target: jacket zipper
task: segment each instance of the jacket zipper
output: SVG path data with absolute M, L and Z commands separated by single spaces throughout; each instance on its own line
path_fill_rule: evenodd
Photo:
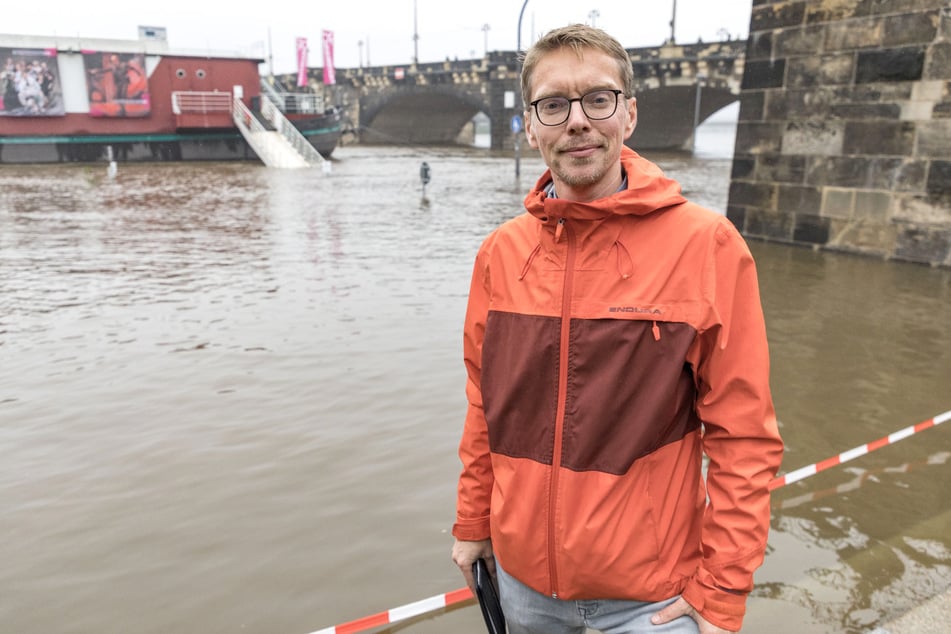
M 548 540 L 549 551 L 548 556 L 552 598 L 558 598 L 558 587 L 555 538 L 556 534 L 555 525 L 559 476 L 561 461 L 566 402 L 568 370 L 567 366 L 571 311 L 571 301 L 573 286 L 573 272 L 575 256 L 574 236 L 569 228 L 566 232 L 567 240 L 567 251 L 561 311 L 559 358 L 558 403 L 556 412 L 555 431 L 549 497 Z M 566 229 L 566 219 L 561 217 L 556 228 L 556 241 L 561 237 L 562 231 Z

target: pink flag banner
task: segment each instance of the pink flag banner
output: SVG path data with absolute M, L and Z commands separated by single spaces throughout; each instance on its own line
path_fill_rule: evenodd
M 322 30 L 323 58 L 323 83 L 326 85 L 331 85 L 336 83 L 335 79 L 334 56 L 334 35 L 332 31 L 326 30 Z
M 307 39 L 299 36 L 296 40 L 297 66 L 297 87 L 303 87 L 307 85 L 307 58 L 308 54 Z

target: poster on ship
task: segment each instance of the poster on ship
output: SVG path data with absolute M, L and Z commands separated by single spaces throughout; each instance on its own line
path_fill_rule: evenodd
M 143 55 L 136 53 L 126 53 L 83 51 L 83 59 L 86 76 L 90 116 L 99 117 L 127 118 L 144 117 L 150 115 L 150 99 Z
M 0 59 L 2 63 L 0 70 L 0 116 L 63 116 L 65 112 L 62 95 L 56 49 L 24 49 L 0 47 Z

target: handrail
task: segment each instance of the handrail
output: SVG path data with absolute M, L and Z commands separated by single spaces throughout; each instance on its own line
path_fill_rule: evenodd
M 319 114 L 324 112 L 324 101 L 322 96 L 314 93 L 302 92 L 289 92 L 279 91 L 269 82 L 262 78 L 260 82 L 263 93 L 282 113 Z
M 273 85 L 264 78 L 260 78 L 260 84 L 262 91 L 266 97 L 280 107 L 283 105 L 280 94 L 273 86 Z
M 276 166 L 280 163 L 280 159 L 272 148 L 264 139 L 269 131 L 260 122 L 237 95 L 233 100 L 232 117 L 236 125 L 253 149 L 267 166 Z
M 261 101 L 261 113 L 288 142 L 304 159 L 309 165 L 324 165 L 325 169 L 329 166 L 323 157 L 289 120 L 284 116 L 271 99 Z
M 324 104 L 322 96 L 311 93 L 278 93 L 283 101 L 284 105 L 282 111 L 288 113 L 317 114 L 324 112 Z
M 265 132 L 267 130 L 244 103 L 237 96 L 233 100 L 233 119 L 238 127 L 251 132 Z

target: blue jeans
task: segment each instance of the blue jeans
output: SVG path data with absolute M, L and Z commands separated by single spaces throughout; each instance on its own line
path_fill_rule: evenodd
M 509 634 L 585 634 L 587 627 L 607 634 L 698 634 L 699 628 L 695 621 L 686 615 L 664 625 L 654 625 L 649 621 L 653 614 L 676 601 L 678 597 L 655 603 L 629 600 L 563 600 L 551 598 L 528 587 L 506 573 L 496 561 L 501 603 L 506 620 Z

